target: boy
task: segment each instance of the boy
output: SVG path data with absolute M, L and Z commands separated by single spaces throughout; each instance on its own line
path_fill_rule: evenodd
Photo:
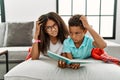
M 91 50 L 96 47 L 97 48 L 99 48 L 104 49 L 106 46 L 106 44 L 103 38 L 93 29 L 92 28 L 88 23 L 88 22 L 85 16 L 81 15 L 76 15 L 72 16 L 69 20 L 68 25 L 69 23 L 69 28 L 70 38 L 66 39 L 63 44 L 63 54 L 61 54 L 61 55 L 66 57 L 70 59 L 83 59 L 87 58 L 91 56 Z M 58 66 L 62 68 L 63 68 L 67 67 L 65 62 L 61 61 L 58 61 Z M 68 66 L 74 69 L 78 69 L 80 65 L 81 64 L 71 64 Z M 85 35 L 88 30 L 89 32 L 93 38 L 93 39 Z

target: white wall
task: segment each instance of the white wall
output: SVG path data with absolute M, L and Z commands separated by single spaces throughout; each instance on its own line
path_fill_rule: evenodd
M 16 22 L 23 21 L 31 21 L 35 20 L 33 21 L 37 20 L 38 17 L 43 14 L 48 12 L 52 11 L 56 12 L 56 0 L 4 0 L 5 2 L 5 7 L 6 21 L 12 22 L 16 21 L 14 22 L 18 21 Z M 115 40 L 113 39 L 108 40 L 111 41 L 115 42 L 120 43 L 120 0 L 116 0 L 118 1 L 117 8 L 117 15 L 116 30 L 116 38 Z
M 12 22 L 16 21 L 20 22 L 18 21 L 30 21 L 37 20 L 38 17 L 42 14 L 52 11 L 56 12 L 56 0 L 4 0 L 5 5 L 5 9 L 6 21 L 8 21 Z
M 116 39 L 114 40 L 109 40 L 115 42 L 120 44 L 120 0 L 117 0 L 117 14 L 116 27 Z

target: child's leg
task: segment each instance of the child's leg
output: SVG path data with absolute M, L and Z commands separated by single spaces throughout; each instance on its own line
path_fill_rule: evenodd
M 120 60 L 119 59 L 114 57 L 107 54 L 103 54 L 102 56 L 101 54 L 101 57 L 104 62 L 113 63 L 120 65 Z
M 104 52 L 105 51 L 99 48 L 93 48 L 91 52 L 92 59 L 93 58 L 99 60 L 101 60 L 101 56 Z
M 120 60 L 107 54 L 103 49 L 95 48 L 94 47 L 91 53 L 91 56 L 95 59 L 101 60 L 105 62 L 112 63 L 114 63 L 120 65 Z
M 29 48 L 28 53 L 25 59 L 26 60 L 30 59 L 31 57 L 31 49 L 33 48 Z

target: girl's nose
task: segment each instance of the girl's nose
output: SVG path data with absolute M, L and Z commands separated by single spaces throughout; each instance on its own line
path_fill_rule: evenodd
M 52 29 L 52 31 L 55 31 L 56 30 L 53 26 Z

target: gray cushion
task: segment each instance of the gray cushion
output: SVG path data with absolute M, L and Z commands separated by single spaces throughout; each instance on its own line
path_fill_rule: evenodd
M 8 26 L 6 28 L 7 31 L 6 31 L 5 46 L 31 46 L 32 44 L 31 39 L 32 41 L 33 35 L 32 31 L 33 33 L 34 22 L 23 22 L 19 23 L 8 23 Z
M 6 27 L 4 26 L 7 24 L 3 23 L 0 23 L 0 47 L 2 47 L 4 42 L 5 31 Z

